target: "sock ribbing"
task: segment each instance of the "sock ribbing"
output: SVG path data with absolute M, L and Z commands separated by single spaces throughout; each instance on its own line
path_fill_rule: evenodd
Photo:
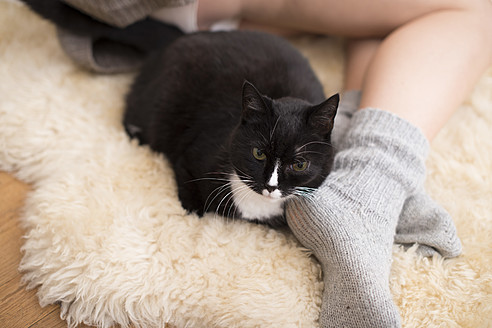
M 392 244 L 398 218 L 406 198 L 422 185 L 425 175 L 424 159 L 428 151 L 428 142 L 418 128 L 393 114 L 376 109 L 365 109 L 355 113 L 344 141 L 335 157 L 333 170 L 321 187 L 308 199 L 295 200 L 287 204 L 286 215 L 289 226 L 301 243 L 311 249 L 323 266 L 325 287 L 320 321 L 322 327 L 400 327 L 400 322 L 398 311 L 392 300 L 389 288 L 389 278 Z
M 418 244 L 417 253 L 426 256 L 432 256 L 437 253 L 449 258 L 459 256 L 462 250 L 462 246 L 457 234 L 456 228 L 450 215 L 446 210 L 432 199 L 427 193 L 423 187 L 413 195 L 407 198 L 399 218 L 394 241 L 407 247 L 417 243 Z M 333 128 L 331 139 L 333 145 L 337 150 L 344 139 L 353 115 L 357 110 L 360 102 L 361 94 L 360 90 L 351 90 L 343 93 L 335 121 L 334 130 Z
M 382 203 L 386 202 L 384 195 L 394 193 L 403 193 L 407 195 L 413 194 L 417 188 L 422 185 L 425 177 L 425 161 L 429 148 L 428 142 L 419 129 L 406 121 L 391 113 L 376 109 L 369 108 L 355 112 L 348 131 L 335 158 L 333 169 L 332 179 L 337 180 L 341 189 L 345 192 L 346 196 L 358 201 L 362 205 L 376 201 L 373 196 L 379 194 Z M 344 172 L 357 170 L 359 178 L 347 183 Z M 340 173 L 335 173 L 342 168 L 346 168 Z M 370 186 L 366 183 L 371 180 Z M 367 195 L 372 197 L 366 200 Z M 380 179 L 384 176 L 388 179 Z M 369 187 L 371 192 L 366 191 Z

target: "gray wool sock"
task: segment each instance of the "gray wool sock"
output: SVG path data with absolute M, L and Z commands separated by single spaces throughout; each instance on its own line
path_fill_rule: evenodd
M 462 250 L 461 243 L 457 235 L 456 229 L 451 217 L 444 209 L 427 195 L 424 190 L 420 191 L 406 199 L 396 230 L 395 242 L 406 246 L 410 246 L 416 243 L 419 245 L 417 251 L 424 256 L 433 256 L 437 251 L 444 257 L 452 258 L 460 255 Z
M 341 98 L 335 119 L 331 137 L 331 141 L 336 150 L 341 143 L 350 123 L 350 121 L 353 115 L 358 108 L 360 102 L 361 92 L 358 90 L 349 90 L 351 91 L 346 91 L 342 94 Z
M 416 194 L 407 198 L 401 213 L 396 230 L 395 243 L 403 244 L 406 248 L 418 243 L 417 253 L 430 257 L 437 253 L 444 257 L 452 258 L 460 255 L 462 248 L 454 223 L 448 212 L 431 198 L 422 187 Z M 351 90 L 343 93 L 341 99 L 332 134 L 332 143 L 336 150 L 343 140 L 353 114 L 355 113 L 359 106 L 361 95 L 360 90 Z
M 370 108 L 356 112 L 353 116 L 344 141 L 335 157 L 333 170 L 319 189 L 306 198 L 295 199 L 287 204 L 286 213 L 288 225 L 301 243 L 312 251 L 322 265 L 324 276 L 324 289 L 320 321 L 321 327 L 400 327 L 400 317 L 389 290 L 389 279 L 393 240 L 399 216 L 406 198 L 422 186 L 425 176 L 425 160 L 428 150 L 428 142 L 419 130 L 404 120 L 388 112 Z

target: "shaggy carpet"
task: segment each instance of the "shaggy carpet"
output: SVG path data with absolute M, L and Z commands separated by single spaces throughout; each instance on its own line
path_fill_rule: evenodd
M 26 234 L 20 269 L 29 288 L 37 288 L 40 306 L 59 302 L 63 319 L 72 327 L 81 322 L 106 327 L 114 324 L 161 328 L 166 322 L 181 327 L 317 327 L 322 283 L 319 265 L 289 232 L 273 230 L 246 222 L 230 221 L 210 215 L 200 219 L 185 212 L 178 201 L 172 171 L 163 157 L 128 140 L 121 125 L 124 97 L 133 76 L 129 74 L 108 76 L 94 75 L 75 66 L 64 54 L 58 44 L 54 27 L 17 3 L 0 1 L 0 170 L 8 171 L 32 186 L 22 219 Z M 427 189 L 454 217 L 464 248 L 463 256 L 445 261 L 439 255 L 429 259 L 416 256 L 414 247 L 406 251 L 395 245 L 390 285 L 405 327 L 488 327 L 492 321 L 492 157 L 492 70 L 489 70 L 466 101 L 434 141 L 428 163 Z M 329 94 L 338 90 L 341 84 L 343 61 L 341 43 L 334 39 L 313 37 L 295 40 L 295 44 L 310 58 Z

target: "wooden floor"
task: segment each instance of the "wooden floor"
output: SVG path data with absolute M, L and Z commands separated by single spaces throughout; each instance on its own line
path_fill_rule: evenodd
M 19 216 L 24 199 L 29 190 L 29 186 L 15 179 L 6 173 L 0 172 L 0 327 L 5 328 L 25 328 L 29 327 L 50 328 L 56 328 L 67 327 L 66 322 L 60 319 L 60 313 L 59 306 L 53 305 L 41 308 L 39 304 L 34 290 L 28 291 L 20 283 L 21 274 L 17 270 L 21 257 L 20 249 L 22 244 L 22 238 L 23 232 L 19 223 Z M 88 327 L 81 324 L 79 327 Z

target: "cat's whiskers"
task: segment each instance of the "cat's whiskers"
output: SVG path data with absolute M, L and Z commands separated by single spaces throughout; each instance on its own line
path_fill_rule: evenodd
M 229 198 L 224 206 L 223 212 L 222 212 L 224 217 L 229 218 L 230 218 L 230 213 L 233 207 L 237 209 L 236 203 L 234 197 L 229 197 Z M 246 185 L 236 189 L 237 192 L 242 192 L 243 188 L 244 189 L 248 187 Z M 229 209 L 227 215 L 225 215 L 225 212 L 227 209 L 229 205 Z M 229 194 L 229 195 L 233 193 L 232 188 L 231 191 Z M 229 204 L 230 202 L 230 206 Z M 235 211 L 234 212 L 235 214 Z
M 219 178 L 215 179 L 218 181 L 220 179 L 220 181 L 229 183 L 230 181 L 231 183 L 231 179 L 236 179 L 239 177 L 241 181 L 245 182 L 246 184 L 254 182 L 252 177 L 249 176 L 239 175 L 236 173 L 230 173 L 218 172 L 215 172 L 207 174 L 215 174 L 219 175 L 220 174 L 226 176 L 227 176 L 227 178 Z M 205 179 L 207 178 L 202 178 Z M 214 178 L 209 178 L 212 179 Z
M 224 197 L 223 196 L 216 208 L 214 214 L 214 218 L 218 218 L 216 217 L 219 216 L 219 211 L 221 207 L 221 205 L 224 200 L 225 199 L 233 192 L 229 191 Z M 221 216 L 224 217 L 224 215 Z
M 230 200 L 231 202 L 227 215 L 227 219 L 231 217 L 231 211 L 234 207 L 234 213 L 233 211 L 232 218 L 235 219 L 237 218 L 235 216 L 238 208 L 239 202 L 236 198 L 235 200 L 234 197 L 230 197 L 230 198 L 226 204 L 224 210 L 224 215 L 225 213 L 225 209 L 226 209 L 229 202 Z M 241 188 L 236 189 L 236 191 L 241 192 L 246 188 L 248 187 L 246 186 L 239 187 Z
M 205 213 L 209 211 L 211 207 L 215 200 L 230 188 L 232 183 L 229 179 L 228 182 L 216 188 L 210 193 L 205 202 L 205 207 L 204 211 Z M 225 216 L 225 212 L 229 203 L 233 198 L 229 196 L 232 194 L 231 188 L 221 199 L 219 203 L 215 209 L 215 215 L 216 217 L 219 213 L 220 208 L 223 202 L 227 199 L 227 201 L 222 212 L 223 216 Z M 235 203 L 231 203 L 231 209 L 234 204 Z M 253 181 L 247 180 L 245 182 L 251 182 Z M 250 188 L 245 185 L 244 188 Z M 213 195 L 213 197 L 210 201 L 210 199 Z M 243 188 L 240 188 L 239 191 Z
M 200 178 L 189 180 L 183 183 L 189 183 L 201 181 L 207 180 L 208 181 L 215 181 L 224 182 L 228 182 L 229 180 L 225 178 L 206 177 L 204 178 Z
M 312 151 L 304 150 L 306 151 L 301 151 L 295 154 L 298 156 L 302 154 L 307 154 L 311 153 L 315 154 L 324 155 L 324 154 L 320 152 Z
M 304 200 L 306 200 L 313 203 L 316 203 L 316 200 L 313 195 L 309 194 L 295 194 L 295 196 Z
M 208 172 L 204 174 L 209 175 L 218 175 L 229 176 L 233 176 L 234 174 L 235 173 L 227 172 L 220 172 L 214 171 L 212 172 Z
M 245 173 L 235 166 L 236 165 L 231 164 L 231 165 L 234 169 L 236 171 L 236 175 L 241 178 L 243 178 L 242 180 L 246 181 L 247 180 L 252 182 L 254 179 L 253 177 Z M 232 174 L 230 175 L 234 177 L 234 174 Z M 240 173 L 241 175 L 237 174 Z
M 234 197 L 230 197 L 224 207 L 223 216 L 226 216 L 228 218 L 230 218 L 230 213 L 233 207 L 235 209 L 232 218 L 235 219 L 235 214 L 237 210 L 238 203 L 239 203 Z M 236 191 L 240 193 L 245 189 L 249 189 L 250 188 L 245 185 L 236 189 Z M 229 203 L 230 202 L 231 202 L 227 216 L 225 215 L 225 210 L 226 210 Z
M 303 161 L 307 161 L 307 159 L 305 157 L 301 156 L 297 156 L 298 160 Z
M 235 209 L 233 215 L 234 219 L 236 214 L 238 207 L 239 209 L 240 204 L 242 204 L 246 199 L 248 197 L 254 192 L 250 187 L 246 186 L 243 186 L 238 189 L 240 191 L 246 189 L 246 191 L 242 196 L 241 198 L 235 200 Z
M 331 143 L 326 142 L 322 141 L 311 141 L 301 146 L 296 149 L 296 152 L 300 152 L 301 150 L 309 145 L 314 144 L 320 144 L 325 145 L 329 147 L 333 147 Z
M 275 131 L 281 117 L 280 115 L 279 115 L 270 134 L 270 142 L 272 142 Z
M 312 141 L 311 141 L 302 146 L 301 148 L 307 146 L 311 144 L 316 144 L 314 143 L 323 144 L 328 146 L 332 146 L 332 144 L 328 142 L 316 140 Z
M 313 193 L 317 190 L 316 188 L 306 187 L 299 186 L 294 188 L 294 192 L 292 194 L 298 197 L 302 197 L 303 198 L 311 201 L 314 200 L 314 196 Z
M 231 194 L 233 194 L 232 188 L 221 200 L 217 206 L 215 213 L 215 218 L 219 215 L 219 211 L 224 200 L 227 199 L 228 199 L 226 203 L 222 212 L 222 217 L 226 217 L 227 218 L 225 215 L 225 211 L 227 207 L 227 203 L 234 197 L 230 197 Z
M 258 132 L 262 139 L 263 139 L 263 143 L 267 144 L 268 142 L 269 144 L 269 139 L 266 138 L 263 134 L 264 133 Z
M 225 182 L 225 184 L 222 184 L 213 190 L 208 196 L 204 204 L 204 213 L 208 212 L 215 199 L 221 195 L 231 184 L 231 178 L 237 177 L 237 175 L 233 173 L 223 172 L 209 172 L 205 174 L 211 175 L 224 176 L 224 178 L 216 177 L 207 177 L 195 179 L 186 182 L 186 183 L 190 182 L 203 181 L 215 181 L 223 183 Z M 245 179 L 245 181 L 249 182 L 252 180 Z M 210 201 L 210 199 L 215 193 L 215 195 Z
M 312 193 L 316 191 L 317 190 L 316 188 L 306 187 L 299 186 L 294 188 L 295 191 L 298 191 L 306 193 Z
M 237 203 L 236 206 L 234 206 L 234 212 L 232 213 L 232 217 L 234 220 L 238 218 L 236 218 L 236 214 L 238 209 L 238 208 L 237 204 L 238 205 Z
M 231 182 L 229 182 L 214 189 L 208 196 L 205 202 L 204 208 L 204 213 L 206 213 L 209 211 L 210 207 L 216 198 L 228 188 L 231 184 Z M 215 196 L 209 201 L 210 197 L 215 194 Z M 207 204 L 208 202 L 208 206 Z

